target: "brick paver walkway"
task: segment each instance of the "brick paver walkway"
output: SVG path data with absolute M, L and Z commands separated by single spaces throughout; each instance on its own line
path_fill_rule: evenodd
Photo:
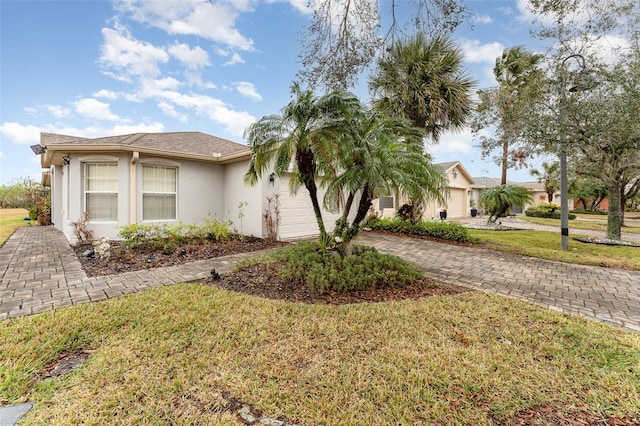
M 640 273 L 634 272 L 561 263 L 501 253 L 479 248 L 459 246 L 417 239 L 374 233 L 362 232 L 358 238 L 359 243 L 375 246 L 381 251 L 400 256 L 424 269 L 428 275 L 438 280 L 524 299 L 552 309 L 575 314 L 640 331 Z M 0 320 L 38 313 L 64 306 L 105 299 L 154 287 L 207 278 L 212 268 L 225 273 L 241 259 L 262 254 L 257 252 L 197 262 L 166 268 L 159 268 L 100 277 L 87 278 L 63 234 L 52 227 L 25 227 L 19 229 L 0 250 Z
M 172 267 L 151 269 L 99 277 L 87 277 L 69 243 L 63 234 L 51 226 L 43 227 L 20 227 L 0 250 L 0 320 L 33 314 L 75 304 L 102 300 L 155 287 L 208 278 L 213 267 L 220 272 L 228 271 L 241 259 L 259 255 L 264 252 L 255 252 L 195 262 Z

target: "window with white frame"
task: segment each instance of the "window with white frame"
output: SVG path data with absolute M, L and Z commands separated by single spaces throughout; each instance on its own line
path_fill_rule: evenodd
M 118 190 L 117 167 L 117 163 L 84 163 L 84 170 L 85 209 L 92 221 L 117 221 L 118 199 Z
M 176 219 L 177 184 L 177 168 L 173 167 L 149 165 L 144 165 L 142 169 L 142 200 L 143 220 L 172 220 Z

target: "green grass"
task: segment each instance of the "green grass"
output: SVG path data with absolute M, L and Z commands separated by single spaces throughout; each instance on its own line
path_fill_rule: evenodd
M 471 235 L 479 239 L 489 248 L 499 251 L 576 264 L 591 265 L 623 269 L 640 270 L 640 247 L 614 246 L 584 243 L 571 239 L 569 244 L 570 250 L 565 252 L 561 248 L 561 236 L 557 233 L 531 230 L 497 231 L 470 229 Z M 577 232 L 572 237 L 579 236 Z
M 604 217 L 589 215 L 577 215 L 581 219 L 571 220 L 569 224 L 570 229 L 596 230 L 606 232 L 607 228 L 607 220 L 605 215 Z M 520 216 L 519 218 L 531 223 L 560 227 L 560 220 L 525 216 Z M 629 233 L 640 234 L 640 221 L 632 219 L 625 219 L 626 226 L 622 228 L 622 233 Z
M 503 421 L 524 409 L 552 403 L 566 407 L 583 406 L 592 412 L 631 416 L 640 414 L 640 335 L 547 310 L 528 303 L 482 292 L 409 301 L 338 306 L 297 304 L 267 300 L 204 286 L 183 284 L 101 302 L 60 309 L 53 312 L 0 322 L 0 402 L 15 403 L 29 400 L 37 403 L 23 424 L 237 424 L 232 415 L 223 412 L 223 392 L 254 406 L 267 416 L 308 425 L 389 424 L 489 424 Z M 62 355 L 82 348 L 93 350 L 86 366 L 56 379 L 38 380 L 38 373 Z
M 0 245 L 5 242 L 8 238 L 18 227 L 27 225 L 29 222 L 24 220 L 24 217 L 28 216 L 28 212 L 26 209 L 16 208 L 10 209 L 0 209 Z

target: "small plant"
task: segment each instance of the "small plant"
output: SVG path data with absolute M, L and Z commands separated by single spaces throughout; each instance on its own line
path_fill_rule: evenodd
M 263 214 L 263 219 L 265 220 L 265 224 L 267 232 L 267 240 L 271 242 L 277 241 L 280 222 L 281 219 L 280 208 L 279 194 L 274 194 L 267 198 L 267 207 Z
M 239 235 L 241 240 L 244 240 L 243 225 L 243 219 L 245 216 L 244 209 L 248 204 L 248 202 L 244 201 L 242 201 L 238 203 L 238 215 L 237 215 L 240 222 L 240 231 Z
M 73 228 L 73 232 L 78 241 L 82 243 L 91 240 L 93 236 L 93 230 L 88 229 L 88 225 L 90 218 L 88 212 L 83 212 L 80 217 L 77 221 L 72 221 L 71 224 Z

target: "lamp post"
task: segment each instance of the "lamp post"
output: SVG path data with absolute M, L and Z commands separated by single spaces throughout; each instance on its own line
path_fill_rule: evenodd
M 561 95 L 560 100 L 561 104 L 560 115 L 560 124 L 562 131 L 562 136 L 560 154 L 560 162 L 561 218 L 561 240 L 562 250 L 569 250 L 569 225 L 568 188 L 567 165 L 567 136 L 565 128 L 566 114 L 565 110 L 566 106 L 566 91 L 573 92 L 589 89 L 588 85 L 583 83 L 570 87 L 567 91 L 564 72 L 561 72 Z M 573 54 L 563 59 L 561 66 L 563 69 L 565 64 L 568 60 L 575 58 L 578 62 L 580 67 L 580 73 L 586 75 L 587 71 L 585 58 L 579 54 Z

